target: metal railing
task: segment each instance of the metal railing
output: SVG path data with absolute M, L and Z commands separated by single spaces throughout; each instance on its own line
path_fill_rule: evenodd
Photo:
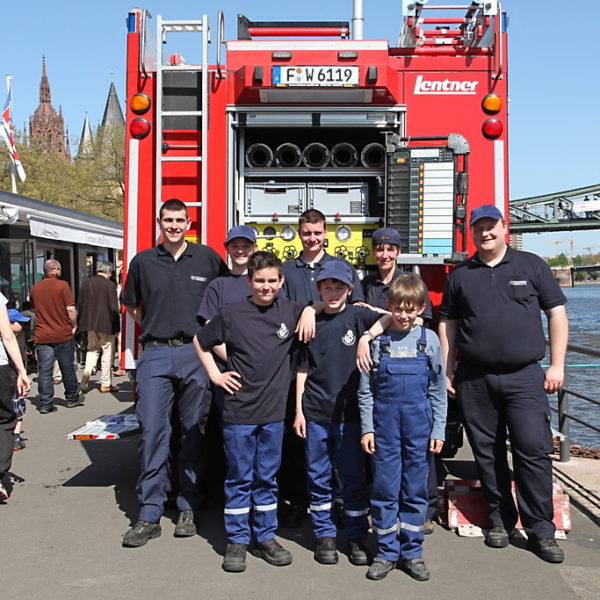
M 569 378 L 568 373 L 569 367 L 567 364 L 565 375 L 565 386 L 558 393 L 558 408 L 551 407 L 551 409 L 558 414 L 558 423 L 561 436 L 559 443 L 560 458 L 560 462 L 565 463 L 570 461 L 570 438 L 569 433 L 570 419 L 597 432 L 600 432 L 600 428 L 574 415 L 569 413 L 569 395 L 570 395 L 600 407 L 600 402 L 581 393 L 568 388 Z M 593 357 L 600 357 L 600 350 L 591 347 L 569 343 L 567 349 L 568 351 Z

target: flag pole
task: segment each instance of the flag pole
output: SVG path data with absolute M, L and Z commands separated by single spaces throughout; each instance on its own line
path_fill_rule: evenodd
M 17 194 L 16 173 L 16 163 L 12 160 L 11 177 L 11 185 L 12 193 L 16 195 Z M 11 90 L 12 79 L 12 75 L 8 74 L 7 73 L 6 78 L 7 92 L 9 93 L 10 97 L 9 107 L 10 113 L 8 113 L 12 115 L 12 94 L 10 94 Z

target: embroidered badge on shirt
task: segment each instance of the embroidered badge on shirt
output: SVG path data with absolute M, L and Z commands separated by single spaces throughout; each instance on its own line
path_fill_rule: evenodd
M 277 332 L 278 337 L 282 338 L 283 339 L 289 336 L 289 330 L 285 323 L 281 323 L 281 324 Z
M 207 281 L 207 277 L 196 275 L 190 275 L 190 278 L 195 281 L 205 282 Z
M 346 333 L 342 338 L 342 342 L 347 346 L 351 346 L 355 344 L 356 339 L 355 335 L 353 331 L 349 329 Z
M 525 286 L 528 284 L 527 280 L 511 280 L 507 283 L 512 286 Z

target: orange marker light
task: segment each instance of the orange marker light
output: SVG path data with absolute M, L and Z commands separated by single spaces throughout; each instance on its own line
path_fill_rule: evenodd
M 130 101 L 130 109 L 136 114 L 143 114 L 150 108 L 151 104 L 151 100 L 149 96 L 143 93 L 138 93 L 133 95 Z
M 495 94 L 488 94 L 483 98 L 482 103 L 482 107 L 485 112 L 489 114 L 496 114 L 502 109 L 503 103 L 502 99 L 499 95 Z

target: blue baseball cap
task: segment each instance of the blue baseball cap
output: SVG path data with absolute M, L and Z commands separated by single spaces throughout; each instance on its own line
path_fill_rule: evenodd
M 28 317 L 22 314 L 16 309 L 8 309 L 8 315 L 10 323 L 17 322 L 26 322 L 30 321 L 30 317 Z
M 228 244 L 232 240 L 238 238 L 242 238 L 251 241 L 252 243 L 256 243 L 256 234 L 253 228 L 249 226 L 245 225 L 239 225 L 231 228 L 228 233 L 224 244 Z
M 374 246 L 382 244 L 387 244 L 394 245 L 400 248 L 401 244 L 401 238 L 400 234 L 397 230 L 392 228 L 384 227 L 385 228 L 380 228 L 374 231 L 372 235 L 372 243 Z
M 326 262 L 322 267 L 316 278 L 317 282 L 327 279 L 333 279 L 338 280 L 346 284 L 353 284 L 354 276 L 351 266 L 343 261 L 333 259 Z
M 475 223 L 481 219 L 486 218 L 490 218 L 496 220 L 504 219 L 500 210 L 494 205 L 483 205 L 476 208 L 471 212 L 470 223 L 471 227 Z

